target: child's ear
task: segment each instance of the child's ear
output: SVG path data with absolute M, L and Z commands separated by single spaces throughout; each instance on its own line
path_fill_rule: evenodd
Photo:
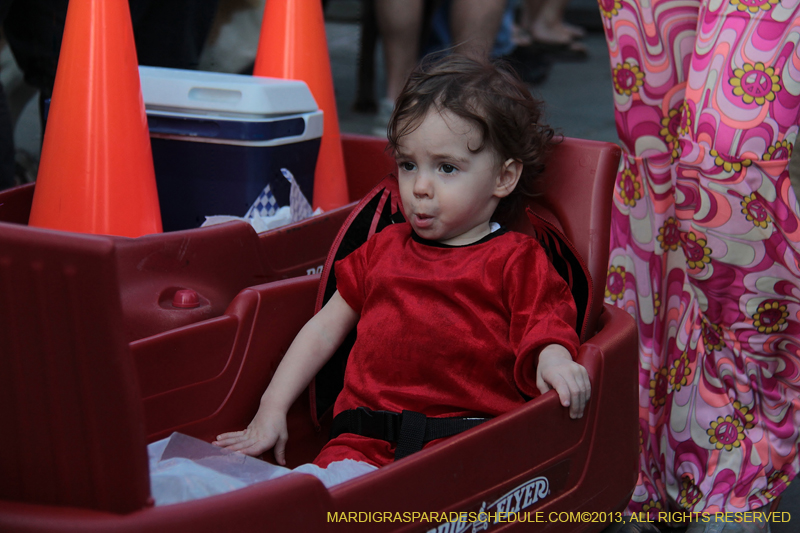
M 509 158 L 502 165 L 497 180 L 494 196 L 499 198 L 503 198 L 511 194 L 514 190 L 521 176 L 523 166 L 521 162 L 515 159 Z

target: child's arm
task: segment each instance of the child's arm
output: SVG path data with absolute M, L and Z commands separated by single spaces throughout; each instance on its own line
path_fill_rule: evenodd
M 288 438 L 286 416 L 290 407 L 320 369 L 329 359 L 358 321 L 359 316 L 336 291 L 328 302 L 299 332 L 277 369 L 260 402 L 258 411 L 246 430 L 221 434 L 213 444 L 250 455 L 256 456 L 273 447 L 276 460 L 281 465 L 285 465 L 285 445 Z
M 591 389 L 588 373 L 584 367 L 573 360 L 568 350 L 559 344 L 551 344 L 544 347 L 539 354 L 536 379 L 537 387 L 542 394 L 553 388 L 557 393 L 563 406 L 570 407 L 570 417 L 574 419 L 583 417 L 584 408 L 590 397 Z

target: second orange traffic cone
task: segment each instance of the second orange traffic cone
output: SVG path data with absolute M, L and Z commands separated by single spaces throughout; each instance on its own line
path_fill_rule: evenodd
M 262 23 L 254 74 L 259 76 L 301 80 L 307 84 L 324 116 L 324 129 L 315 173 L 313 205 L 326 211 L 346 204 L 349 200 L 334 91 L 321 0 L 267 0 Z
M 71 0 L 69 4 L 53 95 L 45 132 L 29 225 L 67 231 L 135 237 L 162 231 L 161 221 L 149 133 L 138 72 L 138 67 L 128 1 Z

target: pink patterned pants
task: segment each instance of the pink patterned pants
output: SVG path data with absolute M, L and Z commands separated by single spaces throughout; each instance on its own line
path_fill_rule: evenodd
M 800 211 L 786 168 L 797 136 L 800 105 L 800 0 L 599 0 L 610 51 L 618 132 L 625 151 L 615 191 L 610 262 L 606 290 L 607 301 L 630 311 L 639 326 L 639 362 L 640 477 L 628 511 L 647 512 L 655 519 L 659 510 L 746 511 L 770 504 L 797 474 L 800 432 Z

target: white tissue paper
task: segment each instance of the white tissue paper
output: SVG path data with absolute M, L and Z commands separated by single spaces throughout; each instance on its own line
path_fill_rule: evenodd
M 269 184 L 265 187 L 243 217 L 221 215 L 207 216 L 201 227 L 214 225 L 236 220 L 243 220 L 250 223 L 256 232 L 260 233 L 314 216 L 323 212 L 319 208 L 314 211 L 289 170 L 282 168 L 281 173 L 290 183 L 290 206 L 279 206 L 272 192 Z
M 252 483 L 268 480 L 286 473 L 287 469 L 241 454 L 220 448 L 195 438 L 174 432 L 170 437 L 153 443 L 148 446 L 148 451 L 150 470 L 151 494 L 157 505 L 163 505 L 182 502 L 223 493 L 242 488 Z
M 312 464 L 304 464 L 292 470 L 216 446 L 201 440 L 176 432 L 169 437 L 148 445 L 151 493 L 156 505 L 165 505 L 187 501 L 233 491 L 255 483 L 266 481 L 294 472 L 315 475 L 327 488 L 377 469 L 369 464 L 348 459 L 331 463 L 326 470 Z

